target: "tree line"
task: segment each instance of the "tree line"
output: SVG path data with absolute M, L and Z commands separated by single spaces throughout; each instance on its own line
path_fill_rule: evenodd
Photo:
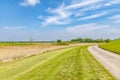
M 107 43 L 111 41 L 110 39 L 104 39 L 100 38 L 102 39 L 98 39 L 86 38 L 78 38 L 74 39 L 71 39 L 71 42 L 84 42 L 82 43 L 86 42 L 90 43 L 93 42 L 102 43 L 106 42 Z
M 73 42 L 82 43 L 95 43 L 93 42 L 100 43 L 107 43 L 111 41 L 111 39 L 104 39 L 100 38 L 102 39 L 98 39 L 86 38 L 74 38 L 76 39 L 72 39 L 69 41 L 63 41 L 59 39 L 58 41 L 57 39 L 57 43 L 68 42 L 70 42 L 75 43 Z
M 55 43 L 55 42 L 63 44 L 70 43 L 78 42 L 79 44 L 79 42 L 82 43 L 91 43 L 95 42 L 100 43 L 107 43 L 111 41 L 111 39 L 104 39 L 100 38 L 102 39 L 98 39 L 86 38 L 74 38 L 76 39 L 72 39 L 68 41 L 63 41 L 60 39 L 59 39 L 56 41 L 30 41 L 32 40 L 28 41 L 0 41 L 0 43 Z

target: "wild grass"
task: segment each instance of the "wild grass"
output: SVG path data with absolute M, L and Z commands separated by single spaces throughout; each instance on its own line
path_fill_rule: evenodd
M 107 50 L 120 54 L 120 39 L 116 39 L 118 40 L 111 41 L 110 43 L 102 44 L 101 44 L 98 46 L 104 49 Z
M 58 45 L 54 44 L 46 43 L 41 43 L 37 44 L 37 43 L 33 45 L 25 45 L 25 44 L 21 46 L 22 45 L 15 45 L 17 44 L 13 45 L 8 43 L 10 45 L 4 45 L 2 46 L 1 44 L 0 49 L 0 63 L 1 61 L 4 62 L 11 61 L 12 60 L 22 58 L 31 56 L 39 54 L 45 52 L 52 50 L 63 48 L 75 46 L 86 45 L 85 43 L 83 44 L 79 43 L 81 44 L 76 44 L 64 45 L 56 44 Z M 89 43 L 88 45 L 90 45 Z
M 43 44 L 39 45 L 28 45 L 24 46 L 26 45 L 22 46 L 17 46 L 13 45 L 9 46 L 0 46 L 0 61 L 5 61 L 3 62 L 14 60 L 12 59 L 16 59 L 30 56 L 45 52 L 56 49 L 68 47 L 69 46 L 59 45 L 46 44 Z
M 67 48 L 65 49 L 57 50 L 45 53 L 46 54 L 41 54 L 36 56 L 30 57 L 22 60 L 11 62 L 4 63 L 0 63 L 0 80 L 114 80 L 114 79 L 109 73 L 109 72 L 104 69 L 90 54 L 87 50 L 87 46 L 85 46 L 81 47 Z

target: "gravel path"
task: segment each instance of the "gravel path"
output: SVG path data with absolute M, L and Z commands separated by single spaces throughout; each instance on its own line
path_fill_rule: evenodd
M 120 55 L 107 51 L 102 49 L 97 46 L 92 46 L 88 47 L 89 52 L 95 57 L 97 61 L 99 61 L 110 73 L 114 76 L 116 80 L 120 80 Z

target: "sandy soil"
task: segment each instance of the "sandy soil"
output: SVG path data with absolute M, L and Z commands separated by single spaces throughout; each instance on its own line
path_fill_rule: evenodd
M 102 49 L 97 46 L 90 46 L 88 49 L 89 51 L 96 59 L 97 60 L 111 73 L 115 78 L 116 80 L 120 80 L 120 55 L 119 55 L 115 53 L 110 52 Z

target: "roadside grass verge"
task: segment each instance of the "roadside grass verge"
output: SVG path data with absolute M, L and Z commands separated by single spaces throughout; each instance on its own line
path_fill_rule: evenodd
M 109 72 L 104 69 L 94 58 L 87 50 L 87 46 L 82 46 L 84 47 L 77 47 L 64 49 L 52 51 L 45 54 L 43 54 L 35 56 L 18 61 L 6 63 L 1 63 L 0 66 L 0 80 L 114 80 L 114 79 L 109 73 Z
M 120 54 L 120 39 L 116 39 L 118 40 L 110 41 L 112 42 L 104 44 L 100 44 L 99 47 L 104 49 L 107 50 L 108 50 L 115 53 Z

